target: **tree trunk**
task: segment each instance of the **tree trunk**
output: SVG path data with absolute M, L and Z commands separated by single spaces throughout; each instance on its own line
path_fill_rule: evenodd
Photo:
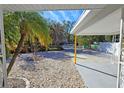
M 11 60 L 9 65 L 7 69 L 7 75 L 8 75 L 12 68 L 18 55 L 20 52 L 24 42 L 26 35 L 22 34 L 24 35 L 21 35 L 21 37 L 19 41 L 18 45 L 12 58 L 12 60 Z
M 14 64 L 17 57 L 21 50 L 21 49 L 23 46 L 26 35 L 26 30 L 25 32 L 26 24 L 25 20 L 21 20 L 20 25 L 20 31 L 21 37 L 19 41 L 18 45 L 15 51 L 13 56 L 7 69 L 7 76 L 8 76 Z
M 68 43 L 70 43 L 70 36 L 69 32 L 67 37 Z

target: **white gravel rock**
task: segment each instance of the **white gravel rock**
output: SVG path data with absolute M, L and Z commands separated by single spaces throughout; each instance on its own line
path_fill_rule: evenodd
M 39 87 L 42 88 L 81 88 L 86 86 L 84 86 L 84 82 L 81 78 L 72 61 L 67 55 L 65 56 L 63 51 L 60 51 L 56 52 L 48 52 L 38 53 L 37 56 L 37 61 L 34 60 L 34 61 L 30 59 L 31 60 L 26 60 L 26 57 L 31 57 L 31 59 L 33 55 L 31 54 L 23 54 L 19 57 L 18 57 L 14 66 L 9 76 L 11 77 L 14 76 L 18 76 L 27 78 L 30 82 L 30 87 L 35 88 Z

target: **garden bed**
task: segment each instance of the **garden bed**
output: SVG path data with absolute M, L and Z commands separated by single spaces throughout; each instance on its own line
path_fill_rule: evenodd
M 28 54 L 23 54 L 18 57 L 14 66 L 9 76 L 10 77 L 23 77 L 27 78 L 30 82 L 30 87 L 41 88 L 77 88 L 86 87 L 84 86 L 84 82 L 81 78 L 81 77 L 75 67 L 70 57 L 65 55 L 63 51 L 50 51 L 48 52 L 41 52 L 37 53 L 37 60 L 29 60 L 29 57 L 32 58 L 32 53 Z M 24 87 L 23 85 L 22 87 Z

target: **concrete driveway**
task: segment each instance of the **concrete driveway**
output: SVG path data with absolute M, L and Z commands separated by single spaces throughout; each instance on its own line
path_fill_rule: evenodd
M 85 85 L 89 88 L 116 88 L 117 74 L 117 64 L 112 62 L 112 58 L 111 55 L 106 54 L 95 51 L 90 50 L 80 51 L 82 50 L 77 50 L 77 62 L 76 67 L 80 74 L 82 78 L 85 82 Z M 72 49 L 71 50 L 67 49 L 68 53 L 69 55 L 73 56 Z

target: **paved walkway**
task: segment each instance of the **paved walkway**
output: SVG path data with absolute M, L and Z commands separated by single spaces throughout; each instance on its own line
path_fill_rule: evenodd
M 84 51 L 78 50 L 77 53 L 77 62 L 76 67 L 84 81 L 85 81 L 85 85 L 90 88 L 114 88 L 116 87 L 117 71 L 117 64 L 113 63 L 112 62 L 111 57 L 112 56 L 108 55 L 94 51 L 88 50 L 89 51 Z M 73 56 L 73 50 L 71 49 L 67 49 L 66 51 L 69 55 Z

